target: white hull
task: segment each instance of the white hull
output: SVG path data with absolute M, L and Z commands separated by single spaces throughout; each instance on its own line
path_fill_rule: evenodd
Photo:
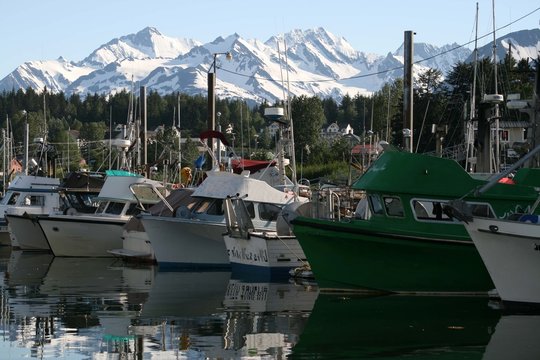
M 230 263 L 249 266 L 253 266 L 270 269 L 292 269 L 306 264 L 306 257 L 296 237 L 288 236 L 278 236 L 274 234 L 256 233 L 251 233 L 248 239 L 237 237 L 232 237 L 228 234 L 223 236 Z
M 122 237 L 123 225 L 127 222 L 128 218 L 111 218 L 87 215 L 65 216 L 58 215 L 40 219 L 40 224 L 47 239 L 50 247 L 55 256 L 80 257 L 110 257 L 114 256 L 107 250 L 116 249 L 122 247 Z
M 540 303 L 540 252 L 540 225 L 522 222 L 493 219 L 474 218 L 469 224 L 464 224 L 481 256 L 502 300 L 509 302 Z
M 155 256 L 157 262 L 160 267 L 198 267 L 196 266 L 226 267 L 230 265 L 223 239 L 223 233 L 227 231 L 224 223 L 204 222 L 176 218 L 153 216 L 142 216 L 141 220 L 150 240 Z
M 150 243 L 147 233 L 144 231 L 139 231 L 133 230 L 129 231 L 124 228 L 122 237 L 123 241 L 123 247 L 119 249 L 115 249 L 108 251 L 113 255 L 124 259 L 130 261 L 155 262 L 155 256 L 153 248 Z
M 46 238 L 36 217 L 31 215 L 15 215 L 7 214 L 6 217 L 9 223 L 9 227 L 12 235 L 12 245 L 14 248 L 18 248 L 22 250 L 50 250 L 50 248 Z

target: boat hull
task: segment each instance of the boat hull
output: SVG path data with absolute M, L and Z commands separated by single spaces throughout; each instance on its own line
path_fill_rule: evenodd
M 221 223 L 192 221 L 183 219 L 153 216 L 142 216 L 141 220 L 146 231 L 155 254 L 155 258 L 160 268 L 195 268 L 199 267 L 206 268 L 230 268 L 230 264 L 222 234 L 226 231 L 225 223 Z
M 146 231 L 141 231 L 133 230 L 129 231 L 124 228 L 122 237 L 123 241 L 123 247 L 119 249 L 113 249 L 108 251 L 109 253 L 126 261 L 132 262 L 155 263 L 155 255 Z
M 455 241 L 440 239 L 421 239 L 377 232 L 358 224 L 305 218 L 298 218 L 293 221 L 295 233 L 306 255 L 319 286 L 326 289 L 360 289 L 397 292 L 429 293 L 433 292 L 466 293 L 486 292 L 495 288 L 481 259 L 471 241 Z
M 113 257 L 113 255 L 106 250 L 116 249 L 122 247 L 122 236 L 123 226 L 127 221 L 127 219 L 106 219 L 97 217 L 83 216 L 71 216 L 54 217 L 50 216 L 39 220 L 39 221 L 51 249 L 55 256 L 76 257 Z
M 16 239 L 15 244 L 13 241 L 12 246 L 21 250 L 50 250 L 50 248 L 46 238 L 39 224 L 38 219 L 35 215 L 24 214 L 24 215 L 7 214 L 6 216 L 12 236 Z
M 231 266 L 234 272 L 244 272 L 249 273 L 253 271 L 268 275 L 275 274 L 275 275 L 284 274 L 288 276 L 289 270 L 302 266 L 307 262 L 306 257 L 297 239 L 292 236 L 280 236 L 262 233 L 250 233 L 248 238 L 238 237 L 234 237 L 227 234 L 223 236 Z
M 540 254 L 540 226 L 536 224 L 492 219 L 484 219 L 475 217 L 473 221 L 465 225 L 484 262 L 501 298 L 505 302 L 540 304 L 540 264 L 539 258 Z

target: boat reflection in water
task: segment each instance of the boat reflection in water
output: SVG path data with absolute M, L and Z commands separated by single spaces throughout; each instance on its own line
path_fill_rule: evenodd
M 124 264 L 111 258 L 54 258 L 51 254 L 14 251 L 10 253 L 0 252 L 0 274 L 3 278 L 0 330 L 3 336 L 0 345 L 0 353 L 10 358 L 30 357 L 79 359 L 93 358 L 276 359 L 357 359 L 361 358 L 468 359 L 540 359 L 540 343 L 535 339 L 540 330 L 540 314 L 512 314 L 484 296 L 416 296 L 396 295 L 374 296 L 346 293 L 321 293 L 314 283 L 274 282 L 264 279 L 244 279 L 229 271 L 193 272 L 161 272 L 153 265 L 136 266 Z
M 293 350 L 292 359 L 360 359 L 368 358 L 387 359 L 391 358 L 438 359 L 515 359 L 540 358 L 540 346 L 536 339 L 540 326 L 540 316 L 526 315 L 517 318 L 513 315 L 505 315 L 484 297 L 406 296 L 366 296 L 322 293 L 319 296 L 298 344 Z
M 231 280 L 231 271 L 193 272 L 158 272 L 154 265 L 129 266 L 110 258 L 54 258 L 51 254 L 13 251 L 9 258 L 0 259 L 5 265 L 1 324 L 4 337 L 0 344 L 0 350 L 13 358 L 33 356 L 47 358 L 87 358 L 113 356 L 140 358 L 216 358 L 271 357 L 282 358 L 291 351 L 304 327 L 317 296 L 316 287 L 284 283 L 243 283 L 238 280 Z

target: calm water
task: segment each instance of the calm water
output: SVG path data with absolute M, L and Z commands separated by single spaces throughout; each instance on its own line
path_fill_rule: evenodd
M 437 297 L 391 296 L 373 297 L 353 295 L 320 294 L 315 284 L 285 282 L 281 283 L 242 281 L 229 272 L 160 272 L 153 266 L 129 266 L 113 259 L 55 258 L 48 254 L 12 251 L 8 248 L 0 248 L 0 274 L 2 278 L 0 359 L 40 358 L 91 359 L 347 359 L 412 359 L 540 359 L 540 315 L 507 315 L 485 297 Z

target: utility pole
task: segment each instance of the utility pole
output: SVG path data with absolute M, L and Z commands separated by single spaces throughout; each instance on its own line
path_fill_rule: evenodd
M 415 33 L 411 31 L 405 31 L 404 36 L 404 80 L 403 123 L 403 146 L 406 151 L 413 152 L 413 83 L 412 79 L 413 65 L 413 36 Z

